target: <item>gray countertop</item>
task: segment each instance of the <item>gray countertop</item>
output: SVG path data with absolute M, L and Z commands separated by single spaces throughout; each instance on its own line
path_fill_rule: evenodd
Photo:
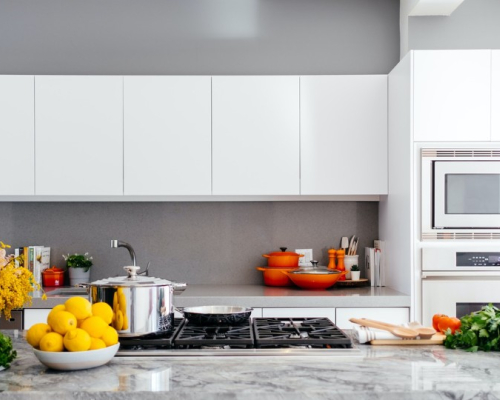
M 370 287 L 348 288 L 335 287 L 329 290 L 313 291 L 282 287 L 271 287 L 259 285 L 189 285 L 181 295 L 175 296 L 174 304 L 179 307 L 183 307 L 203 305 L 239 305 L 249 307 L 320 307 L 330 308 L 341 307 L 410 307 L 410 296 L 385 287 L 379 288 Z M 32 304 L 25 308 L 50 308 L 65 301 L 68 296 L 52 296 L 49 289 L 47 291 L 48 299 L 44 301 L 38 298 L 33 299 Z
M 0 372 L 0 389 L 2 399 L 9 400 L 32 399 L 40 400 L 53 399 L 156 399 L 160 398 L 183 399 L 302 399 L 459 399 L 500 399 L 500 353 L 468 353 L 461 350 L 448 350 L 441 346 L 382 346 L 356 345 L 360 350 L 359 356 L 340 358 L 251 357 L 175 358 L 115 358 L 104 366 L 88 370 L 69 372 L 53 371 L 40 364 L 23 338 L 14 338 L 14 346 L 18 352 L 18 357 L 9 369 Z

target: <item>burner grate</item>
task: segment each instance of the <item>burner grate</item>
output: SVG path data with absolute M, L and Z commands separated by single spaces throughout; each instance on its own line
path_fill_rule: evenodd
M 174 347 L 173 342 L 175 337 L 184 323 L 184 319 L 180 318 L 174 318 L 174 329 L 169 332 L 163 332 L 137 337 L 119 337 L 120 346 L 120 350 L 138 350 L 155 348 L 153 349 L 170 349 Z
M 305 346 L 325 348 L 352 348 L 352 340 L 330 320 L 327 318 L 255 318 L 253 321 L 253 326 L 255 338 L 255 346 L 258 348 L 263 348 L 293 346 Z
M 236 346 L 246 348 L 252 348 L 254 341 L 253 332 L 250 321 L 244 324 L 231 326 L 197 326 L 187 321 L 182 327 L 175 339 L 175 348 L 199 348 L 205 346 L 228 346 L 232 347 Z

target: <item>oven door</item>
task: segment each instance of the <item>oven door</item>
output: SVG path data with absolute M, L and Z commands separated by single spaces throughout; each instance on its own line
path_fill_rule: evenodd
M 455 277 L 449 276 L 434 276 L 422 280 L 422 318 L 424 326 L 432 326 L 432 316 L 435 314 L 445 314 L 451 316 L 455 316 L 459 318 L 473 311 L 480 310 L 482 306 L 492 303 L 499 306 L 500 302 L 500 276 Z
M 435 161 L 433 179 L 434 198 L 433 205 L 433 227 L 440 229 L 454 228 L 463 229 L 500 228 L 500 162 L 496 161 Z

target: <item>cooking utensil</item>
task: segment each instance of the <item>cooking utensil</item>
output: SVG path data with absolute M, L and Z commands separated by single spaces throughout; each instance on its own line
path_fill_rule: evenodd
M 384 330 L 389 332 L 398 337 L 405 339 L 412 339 L 418 337 L 419 333 L 412 329 L 400 326 L 382 323 L 376 321 L 364 319 L 351 318 L 349 321 L 358 324 L 362 326 L 374 328 Z
M 303 254 L 299 254 L 294 252 L 286 252 L 287 247 L 280 247 L 281 252 L 275 252 L 268 254 L 263 254 L 262 256 L 268 259 L 268 267 L 288 268 L 291 267 L 298 267 L 299 258 L 304 256 Z
M 173 327 L 173 293 L 185 290 L 186 284 L 153 277 L 138 276 L 137 271 L 141 268 L 137 266 L 126 266 L 127 276 L 107 278 L 84 285 L 89 293 L 89 299 L 91 303 L 104 302 L 108 303 L 115 310 L 116 317 L 113 325 L 118 332 L 119 336 L 126 337 L 134 337 L 171 331 Z
M 250 308 L 235 306 L 201 306 L 197 307 L 174 308 L 179 312 L 182 313 L 189 322 L 199 326 L 237 325 L 246 322 L 249 318 L 253 309 L 254 308 Z
M 312 260 L 313 267 L 303 268 L 291 271 L 282 271 L 282 273 L 287 275 L 295 285 L 305 289 L 318 290 L 326 289 L 334 285 L 338 281 L 340 277 L 346 275 L 345 271 L 332 270 L 324 267 L 318 267 L 318 261 Z
M 349 246 L 349 241 L 348 237 L 342 237 L 341 240 L 340 248 L 344 249 L 344 250 L 346 253 Z
M 409 328 L 417 332 L 419 337 L 422 339 L 429 339 L 434 335 L 437 333 L 433 328 L 428 327 L 424 327 L 418 323 L 416 322 L 412 322 L 408 324 L 408 328 Z M 369 319 L 363 319 L 366 321 L 373 322 L 390 327 L 400 327 L 400 326 L 380 321 L 373 320 Z
M 263 267 L 256 267 L 256 269 L 263 272 L 264 284 L 268 286 L 293 286 L 293 283 L 287 275 L 282 273 L 282 271 L 291 271 L 296 269 L 295 267 L 287 268 L 281 268 L 273 267 L 275 268 Z

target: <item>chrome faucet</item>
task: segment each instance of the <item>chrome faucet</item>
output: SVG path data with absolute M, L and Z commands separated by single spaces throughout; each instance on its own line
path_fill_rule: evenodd
M 128 252 L 129 251 L 131 259 L 133 264 L 131 265 L 136 266 L 136 255 L 134 250 L 130 244 L 126 242 L 118 240 L 111 240 L 111 248 L 115 248 L 122 247 L 127 248 Z

